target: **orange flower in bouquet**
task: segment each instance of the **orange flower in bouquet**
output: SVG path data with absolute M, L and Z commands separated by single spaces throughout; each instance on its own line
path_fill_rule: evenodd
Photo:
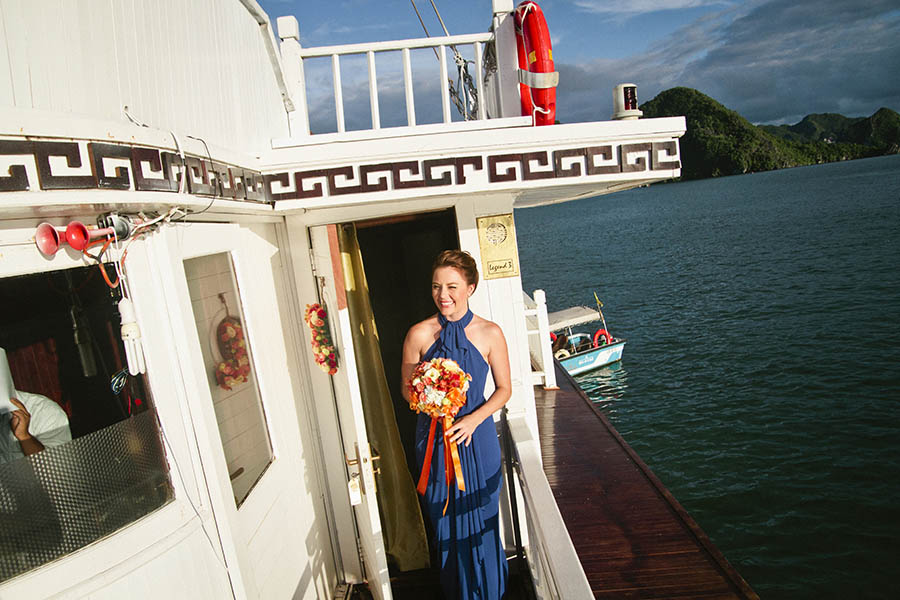
M 438 421 L 442 424 L 444 432 L 452 426 L 453 420 L 466 401 L 466 396 L 471 378 L 454 360 L 446 358 L 437 358 L 418 364 L 412 374 L 408 383 L 410 409 L 425 414 L 432 418 L 426 454 L 417 487 L 418 492 L 423 495 L 427 487 L 428 474 L 430 470 L 435 431 Z M 455 476 L 458 488 L 463 492 L 465 488 L 456 442 L 445 442 L 445 480 L 448 486 Z

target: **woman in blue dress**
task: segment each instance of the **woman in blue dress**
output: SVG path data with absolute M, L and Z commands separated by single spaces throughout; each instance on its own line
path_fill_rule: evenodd
M 477 265 L 469 253 L 449 249 L 438 256 L 432 268 L 432 294 L 438 313 L 410 328 L 403 345 L 402 371 L 404 396 L 408 395 L 406 385 L 416 365 L 422 361 L 438 357 L 451 358 L 472 376 L 465 404 L 443 436 L 435 434 L 426 489 L 422 499 L 434 537 L 434 547 L 440 562 L 442 589 L 447 600 L 465 599 L 500 600 L 506 588 L 507 566 L 499 525 L 499 496 L 502 479 L 500 448 L 492 415 L 509 400 L 511 393 L 509 358 L 506 341 L 499 326 L 472 313 L 467 304 L 478 283 Z M 465 490 L 460 490 L 455 479 L 448 487 L 445 481 L 444 445 L 449 440 L 458 445 Z M 431 418 L 421 413 L 417 420 L 416 445 L 417 479 L 425 462 Z M 485 400 L 484 389 L 489 370 L 493 377 L 495 391 Z

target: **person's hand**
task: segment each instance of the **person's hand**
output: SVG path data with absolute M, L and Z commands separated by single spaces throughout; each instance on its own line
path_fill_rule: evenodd
M 454 421 L 453 425 L 445 431 L 445 436 L 447 440 L 458 444 L 464 442 L 467 448 L 471 442 L 471 438 L 476 428 L 480 425 L 481 421 L 473 412 Z
M 21 441 L 26 440 L 32 437 L 29 431 L 29 427 L 31 416 L 24 404 L 15 398 L 10 398 L 10 402 L 18 408 L 11 413 L 10 426 L 16 439 Z

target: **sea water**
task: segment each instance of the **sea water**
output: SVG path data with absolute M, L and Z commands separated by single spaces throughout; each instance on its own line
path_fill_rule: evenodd
M 515 212 L 524 289 L 545 289 L 550 311 L 593 302 L 593 291 L 600 296 L 609 331 L 628 340 L 622 363 L 577 378 L 581 386 L 763 599 L 834 598 L 900 598 L 900 156 L 886 157 L 691 182 L 661 184 L 606 196 Z

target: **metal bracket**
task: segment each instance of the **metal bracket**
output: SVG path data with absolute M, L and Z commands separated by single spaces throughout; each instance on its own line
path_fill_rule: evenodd
M 559 82 L 559 73 L 555 71 L 548 73 L 536 73 L 518 69 L 518 77 L 519 83 L 523 84 L 533 89 L 544 89 L 557 87 Z

